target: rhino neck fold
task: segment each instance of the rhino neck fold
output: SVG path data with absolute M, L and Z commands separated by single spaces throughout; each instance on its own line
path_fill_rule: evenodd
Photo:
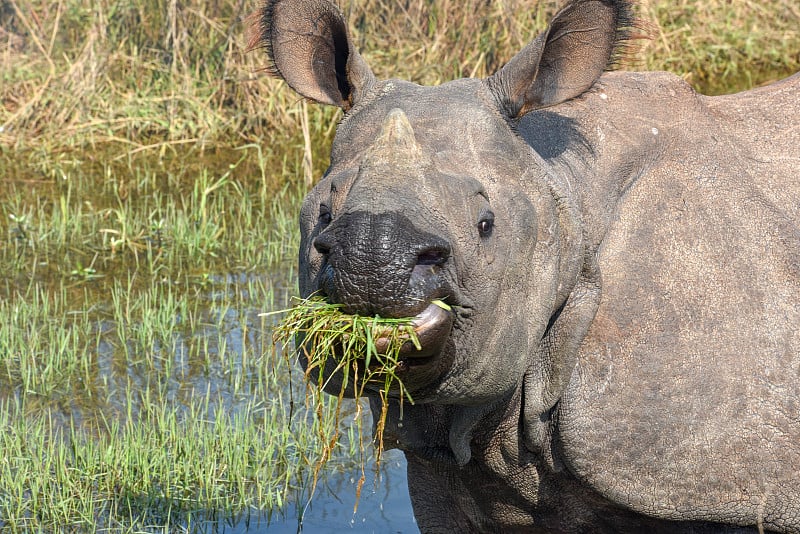
M 473 443 L 498 443 L 513 456 L 526 455 L 525 451 L 519 451 L 520 419 L 521 387 L 510 394 L 491 403 L 472 406 L 440 405 L 424 404 L 406 405 L 400 410 L 399 403 L 391 401 L 384 431 L 384 444 L 386 448 L 399 448 L 407 454 L 413 455 L 446 467 L 462 467 L 473 461 L 481 463 L 492 462 L 486 458 L 473 456 Z M 380 400 L 371 398 L 373 414 L 380 410 Z M 480 444 L 476 450 L 486 450 Z
M 449 430 L 448 442 L 457 464 L 462 467 L 468 463 L 472 456 L 471 444 L 475 434 L 476 427 L 485 417 L 501 408 L 507 399 L 502 400 L 491 404 L 458 407 L 454 412 L 452 421 Z
M 581 208 L 584 201 L 575 187 L 572 177 L 554 172 L 545 172 L 534 180 L 542 185 L 534 205 L 539 218 L 537 242 L 532 261 L 533 275 L 529 285 L 536 288 L 536 301 L 529 305 L 530 309 L 539 309 L 536 319 L 540 328 L 531 328 L 528 348 L 530 355 L 524 383 L 526 409 L 540 416 L 551 410 L 566 387 L 574 366 L 578 345 L 584 336 L 596 310 L 601 280 L 596 258 L 596 248 L 584 232 L 585 222 Z M 551 286 L 546 290 L 541 288 L 544 280 L 552 280 Z

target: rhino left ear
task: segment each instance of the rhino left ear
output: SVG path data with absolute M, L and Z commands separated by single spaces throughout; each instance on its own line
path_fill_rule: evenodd
M 267 0 L 266 4 L 256 13 L 249 48 L 265 47 L 271 62 L 269 72 L 281 78 L 298 93 L 320 103 L 338 106 L 348 110 L 354 103 L 374 82 L 374 74 L 352 44 L 343 16 L 335 6 L 326 0 Z
M 613 0 L 573 0 L 555 15 L 548 28 L 497 72 L 486 80 L 488 85 L 497 98 L 503 112 L 512 118 L 520 117 L 529 111 L 558 104 L 580 95 L 589 89 L 606 68 L 613 64 L 623 43 L 629 38 L 629 30 L 634 25 L 629 1 Z

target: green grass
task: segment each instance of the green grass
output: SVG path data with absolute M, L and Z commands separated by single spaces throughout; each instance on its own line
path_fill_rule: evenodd
M 67 527 L 90 531 L 99 527 L 109 531 L 128 531 L 149 526 L 184 524 L 188 530 L 212 510 L 246 511 L 249 506 L 280 508 L 288 490 L 298 482 L 296 450 L 308 446 L 297 442 L 292 432 L 274 430 L 270 417 L 281 419 L 283 414 L 273 406 L 255 404 L 240 413 L 231 415 L 207 413 L 206 409 L 213 400 L 200 394 L 187 413 L 181 416 L 166 407 L 154 408 L 142 422 L 121 424 L 114 421 L 92 433 L 56 422 L 48 412 L 22 418 L 19 413 L 20 406 L 2 406 L 0 422 L 5 430 L 0 437 L 5 456 L 0 465 L 0 477 L 3 481 L 0 514 L 8 531 L 56 530 Z
M 259 314 L 288 307 L 296 288 L 297 214 L 304 191 L 324 171 L 339 111 L 304 103 L 281 83 L 262 74 L 266 60 L 261 51 L 246 52 L 245 16 L 256 8 L 255 0 L 182 1 L 160 0 L 9 0 L 0 4 L 0 273 L 0 448 L 0 532 L 188 530 L 212 515 L 224 519 L 259 510 L 279 512 L 291 499 L 306 499 L 324 458 L 328 472 L 345 463 L 364 463 L 363 441 L 351 424 L 365 416 L 360 405 L 346 404 L 344 413 L 335 396 L 305 397 L 300 371 L 271 349 L 275 317 Z M 340 1 L 360 49 L 378 76 L 405 78 L 427 84 L 493 72 L 544 26 L 559 2 L 451 0 L 394 2 Z M 672 70 L 710 94 L 749 88 L 800 70 L 800 10 L 795 1 L 709 0 L 705 2 L 646 0 L 639 11 L 652 36 L 631 59 L 631 68 Z
M 9 189 L 0 202 L 4 223 L 0 260 L 7 275 L 0 284 L 0 425 L 11 430 L 0 435 L 5 456 L 0 463 L 0 532 L 54 531 L 61 528 L 123 532 L 162 527 L 190 529 L 210 513 L 226 519 L 255 510 L 279 511 L 281 503 L 304 496 L 320 449 L 317 413 L 290 402 L 292 371 L 272 348 L 272 319 L 258 317 L 261 311 L 285 307 L 294 289 L 294 260 L 298 237 L 294 220 L 303 189 L 286 185 L 276 188 L 258 173 L 258 150 L 245 149 L 253 161 L 225 164 L 222 171 L 200 170 L 193 182 L 146 162 L 126 173 L 107 167 L 99 190 L 97 176 L 72 163 L 55 184 L 35 184 L 37 192 Z M 325 413 L 335 407 L 324 398 L 315 409 Z M 118 193 L 124 180 L 128 194 Z M 341 446 L 340 457 L 352 456 Z
M 330 459 L 340 442 L 340 431 L 343 422 L 342 405 L 345 397 L 360 398 L 365 396 L 370 385 L 373 393 L 377 392 L 381 408 L 380 414 L 373 414 L 374 434 L 373 438 L 375 467 L 379 468 L 384 445 L 383 438 L 390 396 L 398 398 L 401 411 L 405 402 L 413 404 L 414 400 L 399 375 L 404 365 L 401 359 L 401 348 L 410 343 L 419 351 L 421 347 L 412 318 L 390 318 L 343 313 L 341 304 L 331 304 L 316 296 L 303 299 L 294 299 L 294 305 L 289 309 L 262 315 L 282 314 L 283 318 L 273 331 L 273 342 L 289 360 L 293 360 L 297 350 L 305 364 L 304 380 L 307 386 L 306 408 L 318 415 L 319 443 L 323 445 L 314 468 L 313 492 L 319 473 Z M 366 477 L 364 470 L 367 456 L 362 419 L 356 416 L 356 440 L 350 439 L 351 445 L 357 441 L 360 454 L 361 477 L 357 484 L 357 500 Z M 333 410 L 326 409 L 324 391 L 336 398 Z M 432 302 L 449 311 L 450 307 L 439 299 Z M 362 405 L 356 404 L 357 411 Z
M 342 402 L 345 397 L 359 398 L 364 396 L 369 385 L 376 388 L 380 398 L 382 409 L 375 417 L 375 462 L 379 465 L 383 449 L 383 433 L 386 420 L 390 394 L 396 394 L 401 402 L 414 402 L 398 374 L 401 365 L 400 352 L 403 345 L 410 342 L 419 350 L 420 346 L 410 318 L 381 318 L 347 314 L 341 311 L 341 305 L 328 303 L 318 298 L 298 299 L 275 328 L 272 341 L 280 346 L 289 359 L 293 360 L 295 342 L 306 363 L 304 379 L 310 390 L 306 396 L 307 406 L 321 418 L 320 431 L 330 430 L 330 434 L 320 433 L 320 442 L 323 446 L 315 471 L 315 477 L 332 455 L 339 442 L 339 431 L 342 421 Z M 366 458 L 361 420 L 357 418 L 357 434 L 361 457 L 362 475 L 358 485 L 359 492 L 365 478 L 363 466 Z M 330 420 L 324 420 L 324 390 L 334 395 L 336 410 L 327 413 L 334 417 Z M 340 384 L 338 391 L 330 389 L 331 378 L 338 375 Z M 387 346 L 379 348 L 376 342 L 382 337 Z
M 120 277 L 76 281 L 66 275 L 50 285 L 31 284 L 25 292 L 0 301 L 0 428 L 0 446 L 5 454 L 0 463 L 0 531 L 53 531 L 63 528 L 125 532 L 147 527 L 192 527 L 212 513 L 227 519 L 253 510 L 278 511 L 287 499 L 301 498 L 316 474 L 317 456 L 329 443 L 320 443 L 318 436 L 332 433 L 330 428 L 318 428 L 342 412 L 339 404 L 323 396 L 308 406 L 292 402 L 291 376 L 298 377 L 284 357 L 272 350 L 272 319 L 258 316 L 261 310 L 285 307 L 292 282 L 290 269 L 270 275 L 212 276 L 200 282 L 186 276 L 182 281 L 154 279 L 138 282 L 141 271 Z M 337 461 L 354 453 L 337 445 Z M 91 286 L 102 283 L 105 297 L 98 296 Z
M 181 174 L 158 168 L 158 162 L 144 161 L 128 168 L 117 168 L 111 165 L 85 169 L 80 162 L 70 164 L 56 180 L 0 181 L 0 265 L 8 266 L 13 287 L 58 276 L 71 278 L 76 282 L 94 279 L 102 286 L 100 279 L 133 270 L 174 281 L 195 277 L 199 279 L 218 271 L 237 272 L 268 268 L 294 256 L 296 248 L 294 219 L 302 188 L 289 184 L 275 184 L 275 178 L 268 173 L 256 147 L 237 148 L 238 160 L 226 165 L 216 174 L 206 167 L 193 175 L 184 170 Z M 11 286 L 0 283 L 0 296 L 10 296 Z M 289 173 L 290 168 L 279 171 Z
M 400 358 L 400 349 L 407 342 L 413 343 L 419 351 L 420 347 L 412 322 L 413 318 L 385 318 L 378 316 L 364 316 L 347 314 L 341 311 L 341 305 L 328 303 L 321 298 L 298 299 L 275 329 L 274 341 L 284 346 L 290 346 L 295 338 L 299 339 L 299 347 L 308 363 L 305 377 L 316 377 L 315 384 L 318 390 L 326 389 L 332 374 L 342 373 L 340 394 L 358 397 L 363 395 L 367 384 L 379 383 L 381 392 L 387 396 L 396 385 L 398 396 L 412 402 L 412 398 L 397 375 Z M 376 342 L 380 338 L 386 338 L 386 349 L 380 351 Z

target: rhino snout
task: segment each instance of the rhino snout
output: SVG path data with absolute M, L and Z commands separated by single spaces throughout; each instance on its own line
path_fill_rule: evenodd
M 419 229 L 403 214 L 396 212 L 383 213 L 355 212 L 338 217 L 313 240 L 313 247 L 323 258 L 317 288 L 330 302 L 342 304 L 347 313 L 363 315 L 379 315 L 385 317 L 406 317 L 418 315 L 435 299 L 447 297 L 449 284 L 444 275 L 446 265 L 451 254 L 451 247 L 447 240 L 430 232 Z

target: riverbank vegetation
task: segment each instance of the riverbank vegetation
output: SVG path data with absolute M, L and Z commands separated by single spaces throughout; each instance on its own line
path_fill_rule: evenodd
M 286 508 L 286 502 L 304 498 L 324 433 L 308 428 L 319 421 L 304 408 L 301 374 L 271 349 L 275 317 L 260 314 L 288 307 L 295 290 L 296 216 L 304 191 L 324 170 L 339 111 L 305 103 L 281 83 L 264 75 L 264 52 L 247 50 L 247 15 L 257 7 L 256 0 L 0 0 L 0 429 L 0 531 L 190 531 L 200 522 Z M 340 0 L 361 51 L 379 77 L 400 77 L 427 84 L 491 73 L 542 28 L 559 3 L 552 1 Z M 753 87 L 800 70 L 800 8 L 795 0 L 765 3 L 748 0 L 643 0 L 639 13 L 650 39 L 641 41 L 622 68 L 670 70 L 686 78 L 703 92 L 715 94 Z M 345 428 L 329 468 L 361 454 Z
M 301 139 L 302 123 L 311 139 L 312 156 L 325 154 L 323 138 L 331 136 L 330 110 L 306 109 L 281 83 L 263 76 L 264 54 L 246 51 L 247 16 L 258 6 L 256 0 L 218 0 L 210 2 L 165 0 L 26 0 L 5 0 L 0 7 L 0 69 L 4 81 L 0 90 L 0 140 L 4 147 L 51 149 L 119 143 L 116 155 L 158 154 L 165 157 L 180 147 L 195 146 L 203 148 L 257 143 L 280 159 Z M 401 2 L 373 0 L 340 0 L 360 49 L 379 77 L 400 77 L 431 85 L 462 76 L 483 76 L 496 69 L 542 28 L 559 4 L 554 1 L 505 0 L 501 2 L 412 0 Z M 713 94 L 749 87 L 796 72 L 800 66 L 798 55 L 800 8 L 794 0 L 777 0 L 768 4 L 746 0 L 669 1 L 644 0 L 638 12 L 650 37 L 628 61 L 635 68 L 666 69 L 687 77 L 699 90 Z

